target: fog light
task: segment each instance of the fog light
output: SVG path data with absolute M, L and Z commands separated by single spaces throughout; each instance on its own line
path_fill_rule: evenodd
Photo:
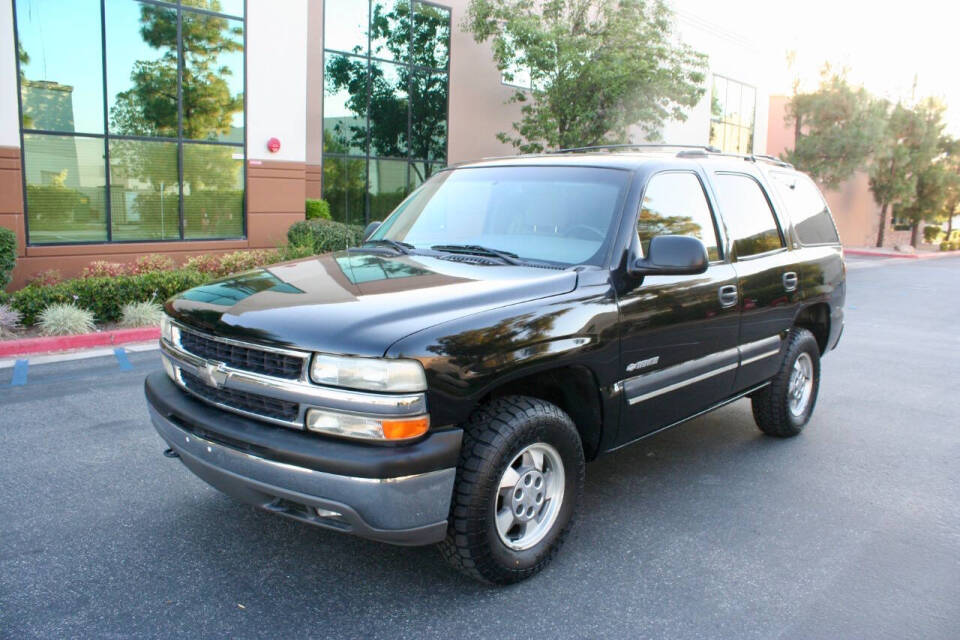
M 306 415 L 306 426 L 309 431 L 350 438 L 372 440 L 402 440 L 414 438 L 424 434 L 429 429 L 429 415 L 395 419 L 373 417 L 341 413 L 318 409 L 310 409 Z

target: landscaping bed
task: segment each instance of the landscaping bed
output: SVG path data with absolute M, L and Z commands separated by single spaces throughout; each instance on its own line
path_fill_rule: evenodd
M 296 223 L 288 231 L 288 244 L 271 250 L 245 250 L 219 255 L 202 255 L 189 258 L 179 267 L 170 257 L 159 254 L 144 255 L 131 265 L 98 260 L 86 265 L 80 277 L 64 279 L 54 270 L 35 275 L 27 286 L 15 292 L 0 292 L 0 343 L 27 340 L 53 335 L 60 336 L 89 335 L 120 330 L 158 326 L 162 302 L 184 291 L 234 273 L 354 246 L 361 241 L 362 229 L 319 218 Z M 6 273 L 7 278 L 12 268 L 12 261 Z

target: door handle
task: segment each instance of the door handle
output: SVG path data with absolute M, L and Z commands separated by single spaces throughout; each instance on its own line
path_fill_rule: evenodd
M 726 308 L 736 305 L 738 300 L 738 291 L 736 285 L 724 285 L 719 288 L 718 293 L 718 297 L 721 307 Z
M 782 277 L 783 284 L 784 288 L 787 292 L 791 292 L 796 290 L 798 285 L 798 276 L 796 272 L 785 272 Z

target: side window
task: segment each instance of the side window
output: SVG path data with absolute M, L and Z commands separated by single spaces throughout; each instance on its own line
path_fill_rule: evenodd
M 733 239 L 736 255 L 741 258 L 766 252 L 785 246 L 775 216 L 759 183 L 751 177 L 740 174 L 716 174 L 714 178 L 719 207 L 727 228 Z
M 651 178 L 646 188 L 638 219 L 637 230 L 644 252 L 648 251 L 650 238 L 661 235 L 681 235 L 699 238 L 706 247 L 710 261 L 720 259 L 719 245 L 711 211 L 700 181 L 694 173 L 659 173 Z
M 800 242 L 805 245 L 828 244 L 839 243 L 839 238 L 835 225 L 823 196 L 809 178 L 800 174 L 790 174 L 782 172 L 772 172 L 772 183 L 785 204 L 792 220 Z

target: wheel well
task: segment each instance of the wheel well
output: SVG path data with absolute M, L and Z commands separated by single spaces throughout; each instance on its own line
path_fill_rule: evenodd
M 580 435 L 586 458 L 591 459 L 596 457 L 599 446 L 603 421 L 603 413 L 598 390 L 598 384 L 592 372 L 584 366 L 569 366 L 537 373 L 532 375 L 508 382 L 492 391 L 483 401 L 487 402 L 496 398 L 511 395 L 523 395 L 539 398 L 555 404 L 571 417 Z
M 824 303 L 816 303 L 805 308 L 798 314 L 795 320 L 794 325 L 811 331 L 816 339 L 819 346 L 821 355 L 826 351 L 828 344 L 830 332 L 830 312 L 828 304 Z

